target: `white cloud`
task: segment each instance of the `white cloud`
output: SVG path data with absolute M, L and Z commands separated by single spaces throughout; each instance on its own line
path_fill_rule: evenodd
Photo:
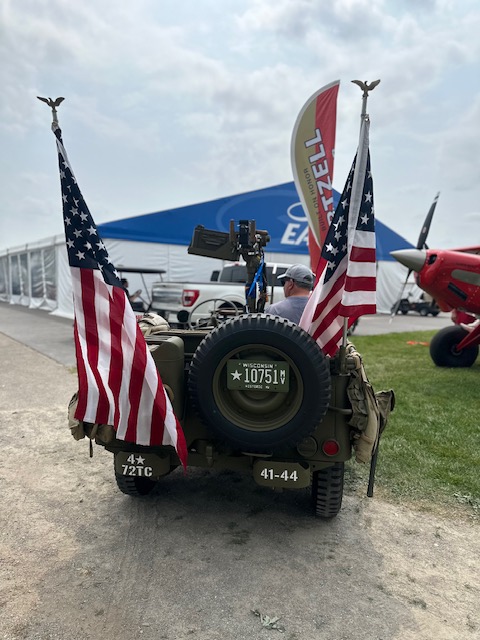
M 338 106 L 335 184 L 340 191 L 352 160 L 358 134 L 361 93 L 349 80 L 382 78 L 368 105 L 372 120 L 371 139 L 377 210 L 381 219 L 412 239 L 436 191 L 443 191 L 438 209 L 438 229 L 442 228 L 442 207 L 451 210 L 454 205 L 475 220 L 479 197 L 478 167 L 479 109 L 480 13 L 474 1 L 388 2 L 384 0 L 340 0 L 330 3 L 313 0 L 241 0 L 165 3 L 143 0 L 123 4 L 109 0 L 88 0 L 74 4 L 65 0 L 3 0 L 0 33 L 2 100 L 0 107 L 0 142 L 10 157 L 1 167 L 0 209 L 14 212 L 19 225 L 2 223 L 0 245 L 19 244 L 27 228 L 37 235 L 36 225 L 25 225 L 23 217 L 36 210 L 47 235 L 61 232 L 61 219 L 51 215 L 58 189 L 53 147 L 46 107 L 35 100 L 35 95 L 66 96 L 58 112 L 67 148 L 92 211 L 98 211 L 98 221 L 179 205 L 291 180 L 290 137 L 296 117 L 305 100 L 323 85 L 340 77 L 342 81 Z
M 468 189 L 473 185 L 480 184 L 480 159 L 478 153 L 480 134 L 480 93 L 476 97 L 458 120 L 454 120 L 446 130 L 444 135 L 439 143 L 439 156 L 438 160 L 442 174 L 446 182 L 453 183 L 453 188 Z

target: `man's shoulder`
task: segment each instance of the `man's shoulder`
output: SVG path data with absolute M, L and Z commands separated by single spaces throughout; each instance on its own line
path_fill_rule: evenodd
M 290 306 L 291 303 L 288 302 L 288 298 L 285 299 L 275 303 L 270 304 L 265 310 L 267 313 L 272 312 L 276 312 Z

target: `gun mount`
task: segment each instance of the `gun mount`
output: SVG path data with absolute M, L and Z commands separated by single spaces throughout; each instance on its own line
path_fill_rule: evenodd
M 188 248 L 188 253 L 225 260 L 236 261 L 241 257 L 245 260 L 247 268 L 247 281 L 245 285 L 246 307 L 249 312 L 260 312 L 264 310 L 267 298 L 267 284 L 264 254 L 264 248 L 271 239 L 267 231 L 256 229 L 255 220 L 239 220 L 238 229 L 235 228 L 235 221 L 231 219 L 229 233 L 207 229 L 201 225 L 197 225 L 194 230 L 192 240 Z

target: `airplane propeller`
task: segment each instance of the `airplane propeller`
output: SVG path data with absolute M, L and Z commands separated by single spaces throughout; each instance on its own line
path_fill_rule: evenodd
M 434 199 L 430 208 L 428 212 L 421 231 L 417 242 L 416 249 L 428 249 L 426 242 L 430 228 L 433 217 L 434 212 L 439 198 L 440 192 L 438 192 Z
M 392 308 L 390 323 L 398 312 L 407 282 L 413 270 L 419 270 L 425 261 L 425 257 L 424 250 L 429 248 L 426 242 L 429 232 L 435 209 L 439 198 L 440 192 L 438 192 L 435 197 L 425 219 L 417 241 L 416 250 L 403 250 L 392 252 L 391 253 L 397 260 L 406 266 L 409 270 L 397 301 Z

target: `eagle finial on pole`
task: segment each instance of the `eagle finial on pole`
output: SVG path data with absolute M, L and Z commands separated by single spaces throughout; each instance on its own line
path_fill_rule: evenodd
M 63 97 L 59 97 L 54 100 L 50 99 L 52 98 L 47 98 L 38 96 L 36 97 L 41 101 L 46 103 L 52 109 L 52 113 L 53 123 L 58 125 L 57 112 L 56 107 L 58 107 L 64 99 Z
M 357 84 L 363 91 L 363 97 L 367 97 L 368 96 L 368 92 L 372 90 L 380 83 L 380 79 L 371 82 L 370 84 L 366 81 L 363 82 L 359 80 L 353 80 L 350 82 Z
M 353 80 L 351 82 L 356 84 L 363 90 L 362 99 L 362 116 L 366 115 L 366 105 L 368 97 L 368 92 L 372 90 L 380 83 L 380 79 L 373 81 L 369 84 L 367 81 Z

